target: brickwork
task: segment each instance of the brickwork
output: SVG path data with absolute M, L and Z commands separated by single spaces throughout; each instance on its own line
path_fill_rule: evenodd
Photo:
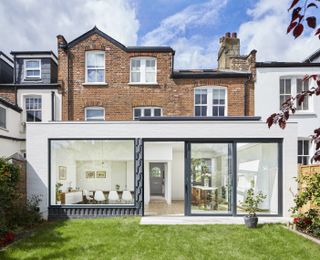
M 246 79 L 242 77 L 236 78 L 208 79 L 171 79 L 172 67 L 172 52 L 128 52 L 120 48 L 98 34 L 93 34 L 67 50 L 60 47 L 67 44 L 62 36 L 58 36 L 58 54 L 59 62 L 58 81 L 62 87 L 63 98 L 62 105 L 63 108 L 62 115 L 63 120 L 84 120 L 84 113 L 85 107 L 92 106 L 101 106 L 105 108 L 106 114 L 105 116 L 106 120 L 132 120 L 133 116 L 133 108 L 139 106 L 155 106 L 162 107 L 164 116 L 194 116 L 194 88 L 202 86 L 222 86 L 227 87 L 228 103 L 228 116 L 242 116 L 245 114 L 244 107 L 244 87 Z M 157 85 L 129 85 L 130 65 L 130 58 L 136 56 L 149 56 L 157 58 Z M 91 50 L 103 50 L 105 53 L 105 71 L 106 85 L 91 85 L 83 84 L 85 81 L 85 52 Z M 253 84 L 250 80 L 248 83 L 248 99 L 247 103 L 249 115 L 253 115 Z
M 10 102 L 14 104 L 16 103 L 16 91 L 14 87 L 12 86 L 0 86 L 0 97 L 4 98 Z

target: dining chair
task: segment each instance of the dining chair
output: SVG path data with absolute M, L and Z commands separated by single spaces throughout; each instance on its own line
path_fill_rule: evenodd
M 122 197 L 122 201 L 127 202 L 125 203 L 132 202 L 132 198 L 133 200 L 131 192 L 127 190 L 126 190 L 124 191 L 123 192 Z
M 91 202 L 94 200 L 93 196 L 91 196 L 88 190 L 84 189 L 83 190 L 83 196 L 84 196 L 86 201 L 90 203 Z
M 95 191 L 94 198 L 95 201 L 97 202 L 104 203 L 106 199 L 105 196 L 102 191 Z
M 108 197 L 109 204 L 110 203 L 115 203 L 119 202 L 119 196 L 117 191 L 110 191 Z

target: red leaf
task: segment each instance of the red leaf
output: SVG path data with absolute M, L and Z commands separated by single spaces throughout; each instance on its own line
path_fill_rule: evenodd
M 307 23 L 309 27 L 315 29 L 316 27 L 316 17 L 312 16 L 313 17 L 309 17 L 305 20 L 307 20 Z
M 293 22 L 288 26 L 287 30 L 287 34 L 288 33 L 297 25 L 297 22 Z
M 290 112 L 286 111 L 285 110 L 284 115 L 285 120 L 288 120 L 289 118 L 289 113 Z
M 315 35 L 316 35 L 320 34 L 320 29 L 319 27 L 315 33 Z
M 298 104 L 299 106 L 304 102 L 305 96 L 306 95 L 300 94 L 298 96 L 297 94 Z
M 298 18 L 299 16 L 300 18 L 300 20 L 302 16 L 298 13 L 302 10 L 300 7 L 298 7 L 296 8 L 292 11 L 292 18 L 291 22 L 292 22 Z
M 286 121 L 282 118 L 280 119 L 279 120 L 279 125 L 281 129 L 284 129 L 286 126 Z
M 318 6 L 314 3 L 310 3 L 307 7 L 307 8 L 314 7 L 318 8 Z
M 288 10 L 288 11 L 294 7 L 299 1 L 300 0 L 293 0 L 291 5 L 289 9 Z
M 268 126 L 269 129 L 272 125 L 273 125 L 275 116 L 276 116 L 276 113 L 273 114 L 269 117 L 267 118 L 266 122 Z
M 304 29 L 304 26 L 300 23 L 294 28 L 293 33 L 294 37 L 297 38 L 301 35 Z

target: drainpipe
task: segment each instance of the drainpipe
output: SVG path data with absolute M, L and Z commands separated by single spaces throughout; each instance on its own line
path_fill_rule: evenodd
M 53 91 L 51 91 L 51 121 L 55 121 L 55 92 Z
M 250 79 L 251 78 L 249 78 L 245 80 L 244 83 L 244 116 L 248 116 L 248 112 L 247 109 L 248 111 L 247 107 L 248 108 L 247 104 L 248 94 L 248 83 Z

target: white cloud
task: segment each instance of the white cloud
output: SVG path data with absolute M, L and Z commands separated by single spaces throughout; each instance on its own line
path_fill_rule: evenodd
M 60 0 L 49 0 L 45 1 L 33 0 L 11 0 L 9 1 L 0 1 L 0 35 L 1 41 L 0 50 L 4 51 L 8 53 L 12 50 L 51 50 L 56 51 L 56 35 L 63 34 L 69 42 L 90 29 L 95 25 L 100 29 L 117 40 L 127 45 L 135 45 L 137 42 L 137 33 L 139 29 L 139 23 L 136 17 L 136 11 L 131 0 L 119 0 L 115 1 L 99 0 L 70 0 L 66 1 Z
M 257 61 L 302 61 L 319 48 L 319 39 L 313 36 L 313 33 L 308 32 L 296 39 L 290 34 L 286 34 L 287 27 L 290 21 L 290 17 L 287 11 L 289 5 L 289 1 L 269 0 L 261 0 L 256 3 L 255 8 L 249 9 L 247 14 L 251 16 L 251 20 L 241 25 L 239 29 L 239 35 L 243 49 L 243 53 L 247 53 L 253 49 L 257 49 Z
M 188 37 L 186 32 L 189 30 L 195 32 L 202 27 L 210 25 L 213 28 L 218 25 L 220 11 L 227 4 L 227 0 L 212 0 L 201 4 L 194 4 L 190 5 L 181 11 L 162 20 L 158 27 L 145 35 L 142 39 L 143 45 L 171 45 L 176 50 L 175 65 L 176 68 L 212 68 L 216 62 L 218 43 L 218 39 L 213 35 L 207 36 L 195 33 Z

